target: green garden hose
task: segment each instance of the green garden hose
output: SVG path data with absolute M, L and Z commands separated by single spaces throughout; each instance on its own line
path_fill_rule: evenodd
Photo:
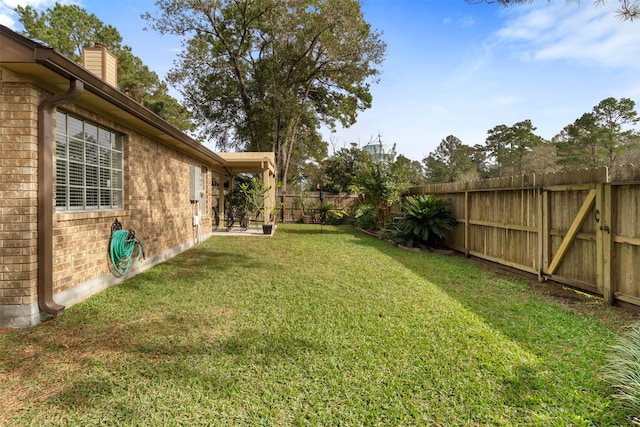
M 133 230 L 116 230 L 112 232 L 109 251 L 111 260 L 115 270 L 120 276 L 125 275 L 134 264 L 139 260 L 140 256 L 144 257 L 144 251 L 142 243 L 139 238 L 136 237 Z M 137 252 L 135 256 L 133 255 L 137 247 Z

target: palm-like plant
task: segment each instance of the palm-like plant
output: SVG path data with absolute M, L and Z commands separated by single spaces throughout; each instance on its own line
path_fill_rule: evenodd
M 610 352 L 606 358 L 607 363 L 604 366 L 603 376 L 611 385 L 615 392 L 612 397 L 618 401 L 622 406 L 628 410 L 631 416 L 631 421 L 633 425 L 640 425 L 640 325 L 636 324 L 625 334 L 617 338 L 616 342 L 611 348 Z
M 397 243 L 412 247 L 432 248 L 440 245 L 442 241 L 457 222 L 451 215 L 448 209 L 449 202 L 432 195 L 418 195 L 406 197 L 403 207 L 403 214 L 391 220 L 383 231 L 383 235 Z

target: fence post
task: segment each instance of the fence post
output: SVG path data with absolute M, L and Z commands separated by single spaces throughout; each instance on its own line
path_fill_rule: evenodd
M 601 204 L 599 210 L 600 215 L 596 224 L 596 247 L 598 288 L 602 287 L 603 298 L 605 303 L 611 305 L 615 304 L 615 286 L 613 274 L 613 255 L 612 234 L 616 232 L 612 228 L 612 187 L 610 183 L 597 184 L 598 192 L 601 198 Z
M 538 230 L 538 281 L 543 283 L 544 279 L 543 272 L 545 268 L 544 261 L 544 246 L 546 229 L 545 228 L 545 206 L 543 201 L 544 197 L 544 190 L 541 185 L 538 190 L 537 197 L 537 214 L 538 222 L 537 226 Z
M 542 242 L 541 253 L 540 280 L 545 280 L 545 274 L 548 269 L 550 253 L 550 200 L 549 202 L 550 195 L 548 190 L 541 188 L 541 235 L 541 244 Z
M 464 215 L 465 219 L 464 232 L 464 245 L 465 257 L 470 258 L 470 208 L 471 206 L 469 200 L 469 191 L 465 191 L 464 206 Z

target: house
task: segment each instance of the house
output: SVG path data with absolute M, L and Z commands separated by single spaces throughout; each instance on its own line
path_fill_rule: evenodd
M 132 229 L 143 244 L 146 257 L 133 266 L 127 276 L 143 271 L 189 248 L 213 232 L 213 202 L 222 211 L 224 195 L 214 197 L 212 182 L 223 189 L 225 177 L 241 172 L 260 173 L 271 185 L 275 182 L 274 153 L 214 153 L 115 88 L 115 59 L 102 45 L 89 49 L 83 67 L 54 50 L 0 26 L 0 328 L 33 326 L 48 317 L 60 315 L 65 308 L 123 280 L 115 273 L 108 254 L 112 227 L 118 221 L 124 229 Z M 275 198 L 270 194 L 265 200 L 269 204 Z

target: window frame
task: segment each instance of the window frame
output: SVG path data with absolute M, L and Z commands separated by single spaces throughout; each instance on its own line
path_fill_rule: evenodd
M 200 167 L 201 173 L 200 180 L 200 184 L 202 191 L 204 194 L 199 203 L 200 207 L 200 212 L 198 213 L 200 216 L 204 216 L 208 214 L 207 207 L 208 205 L 207 200 L 207 196 L 209 192 L 210 183 L 209 183 L 207 178 L 208 174 L 208 169 L 205 165 Z
M 117 210 L 124 209 L 124 135 L 92 121 L 62 110 L 56 110 L 55 157 L 56 170 L 55 183 L 56 212 L 71 212 Z

